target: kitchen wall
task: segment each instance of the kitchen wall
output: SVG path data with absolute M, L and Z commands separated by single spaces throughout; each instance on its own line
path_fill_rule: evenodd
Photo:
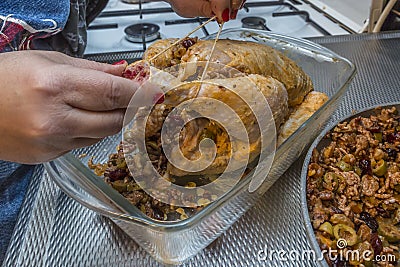
M 307 0 L 316 6 L 333 17 L 337 19 L 350 28 L 356 32 L 359 32 L 363 27 L 365 22 L 369 17 L 370 11 L 370 7 L 372 0 Z

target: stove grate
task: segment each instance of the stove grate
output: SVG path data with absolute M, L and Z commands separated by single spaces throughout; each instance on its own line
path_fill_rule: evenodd
M 92 54 L 88 54 L 84 55 L 84 58 L 90 60 L 94 61 L 107 63 L 111 64 L 122 60 L 127 60 L 129 64 L 142 59 L 143 53 L 145 53 L 141 50 L 136 50 L 138 51 L 121 52 L 105 53 Z

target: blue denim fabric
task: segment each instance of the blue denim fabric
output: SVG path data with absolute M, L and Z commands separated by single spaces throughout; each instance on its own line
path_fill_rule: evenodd
M 28 25 L 38 31 L 48 30 L 63 29 L 66 24 L 70 9 L 70 0 L 28 0 L 24 1 L 8 0 L 0 0 L 0 16 L 6 17 L 7 16 L 12 16 L 10 17 L 24 22 L 18 23 L 24 26 Z
M 5 254 L 11 238 L 19 212 L 29 184 L 30 179 L 33 173 L 34 166 L 26 165 L 22 165 L 10 162 L 0 161 L 0 238 L 0 266 L 3 261 Z

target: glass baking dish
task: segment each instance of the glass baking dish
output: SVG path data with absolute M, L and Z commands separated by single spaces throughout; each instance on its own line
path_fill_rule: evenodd
M 329 50 L 309 41 L 285 36 L 264 31 L 239 29 L 232 29 L 221 32 L 221 38 L 251 41 L 265 44 L 273 47 L 295 61 L 313 80 L 315 90 L 326 93 L 329 97 L 328 101 L 291 136 L 277 148 L 271 169 L 268 174 L 262 173 L 258 174 L 266 177 L 262 185 L 255 191 L 250 194 L 249 189 L 250 179 L 243 178 L 235 187 L 222 197 L 188 219 L 176 222 L 160 222 L 147 217 L 121 195 L 105 183 L 102 178 L 95 175 L 87 166 L 89 156 L 95 155 L 95 162 L 106 162 L 109 154 L 114 153 L 116 147 L 122 139 L 121 134 L 110 137 L 90 147 L 81 149 L 65 155 L 51 162 L 45 164 L 45 168 L 56 183 L 66 194 L 83 205 L 101 214 L 110 218 L 123 230 L 158 261 L 169 264 L 179 264 L 196 254 L 208 245 L 226 230 L 246 212 L 289 167 L 302 153 L 320 132 L 336 109 L 343 95 L 355 74 L 355 67 L 352 63 Z M 89 155 L 82 158 L 82 154 Z

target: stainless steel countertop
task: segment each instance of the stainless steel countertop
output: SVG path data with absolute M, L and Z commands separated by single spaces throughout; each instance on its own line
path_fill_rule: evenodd
M 162 266 L 156 262 L 142 249 L 109 220 L 83 207 L 63 194 L 42 170 L 42 168 L 37 168 L 30 185 L 3 266 Z M 300 207 L 300 175 L 303 159 L 300 159 L 284 174 L 256 205 L 251 209 L 223 235 L 195 257 L 187 262 L 184 266 L 315 266 L 314 262 L 300 261 L 280 261 L 277 255 L 271 259 L 257 259 L 263 255 L 260 250 L 276 251 L 281 250 L 288 252 L 292 250 L 299 252 L 310 249 L 306 236 Z M 315 38 L 311 40 L 325 46 L 355 63 L 358 73 L 343 100 L 339 108 L 332 118 L 335 120 L 356 110 L 378 104 L 400 101 L 400 81 L 399 77 L 400 61 L 400 31 L 390 33 L 353 35 Z

